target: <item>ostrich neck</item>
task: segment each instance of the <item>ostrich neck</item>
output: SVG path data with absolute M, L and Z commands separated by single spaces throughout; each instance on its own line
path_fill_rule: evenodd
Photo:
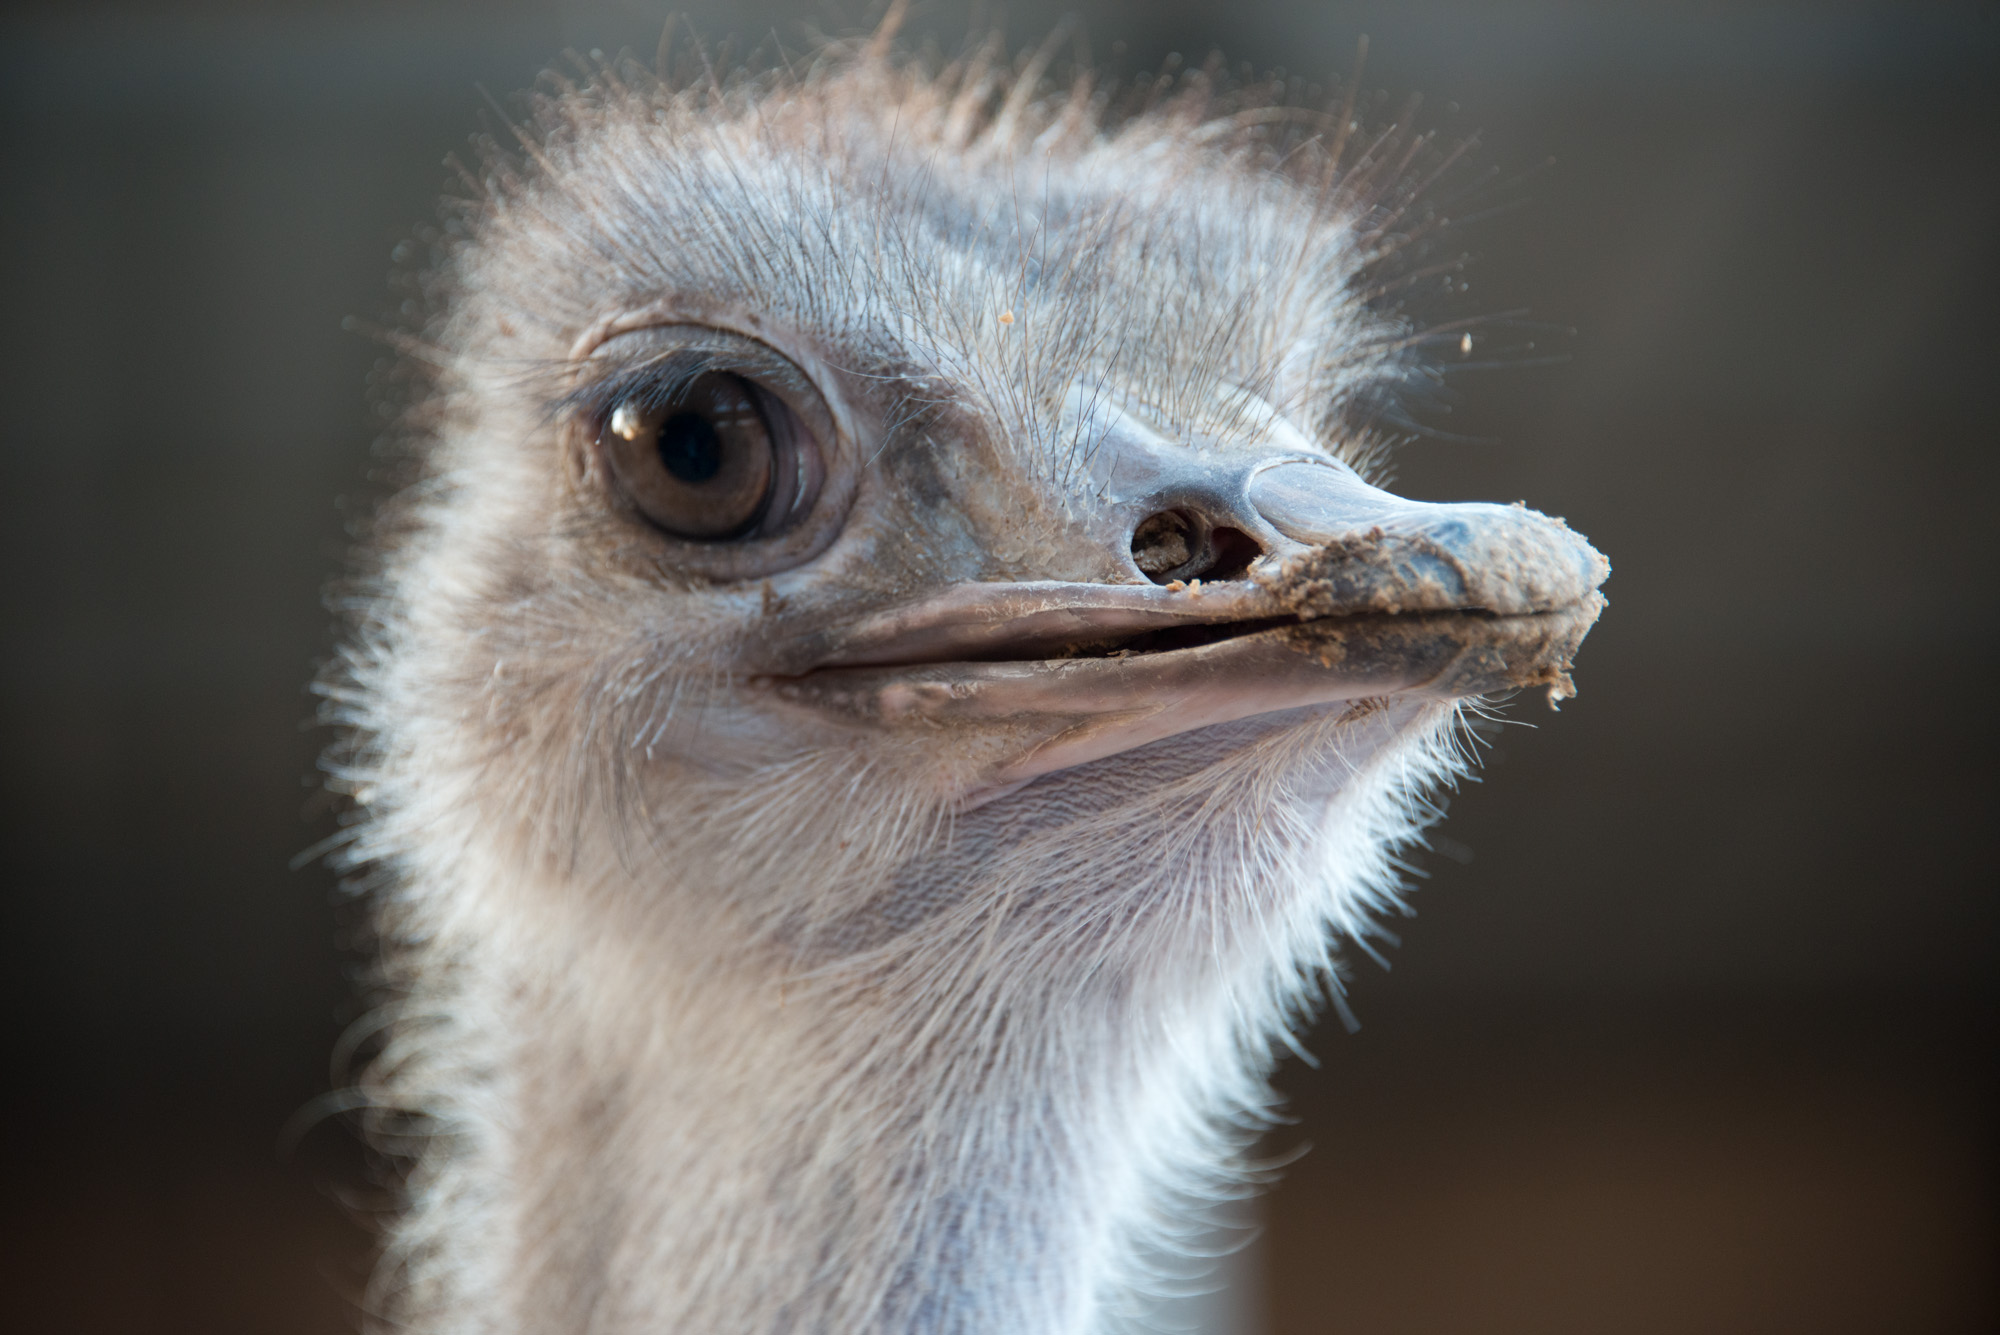
M 1118 1001 L 1124 985 L 1071 993 L 1069 1006 L 1025 1008 L 980 997 L 948 1014 L 791 989 L 759 969 L 698 969 L 686 988 L 632 958 L 624 943 L 600 942 L 539 988 L 492 979 L 511 1002 L 503 1027 L 514 1036 L 495 1090 L 511 1105 L 485 1147 L 513 1199 L 497 1203 L 494 1221 L 513 1251 L 487 1292 L 508 1297 L 497 1326 L 528 1331 L 717 1331 L 1078 1332 L 1091 1330 L 1154 1185 L 1177 1115 L 1207 1101 L 1187 1053 L 1216 1050 L 1215 1035 L 1167 1033 Z M 1200 1029 L 1183 1005 L 1178 1029 Z
M 1351 929 L 1389 876 L 1382 850 L 1414 829 L 1408 792 L 1448 766 L 1442 709 L 1401 704 L 1349 720 L 1288 718 L 1134 753 L 1114 773 L 1086 768 L 1052 777 L 960 824 L 946 853 L 881 888 L 898 912 L 858 937 L 874 972 L 788 969 L 729 929 L 728 885 L 681 886 L 650 896 L 635 919 L 628 890 L 594 899 L 588 878 L 538 882 L 517 864 L 453 868 L 451 902 L 476 905 L 424 946 L 454 990 L 431 1007 L 447 1030 L 421 1040 L 452 1147 L 434 1160 L 400 1242 L 443 1332 L 924 1332 L 936 1335 L 1079 1335 L 1100 1328 L 1168 1238 L 1175 1193 L 1214 1187 L 1266 1102 L 1267 1052 L 1325 951 L 1328 918 Z M 800 867 L 793 902 L 810 902 L 822 879 Z

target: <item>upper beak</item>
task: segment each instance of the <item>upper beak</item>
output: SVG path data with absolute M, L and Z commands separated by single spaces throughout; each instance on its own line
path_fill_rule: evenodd
M 1301 617 L 1326 617 L 1368 612 L 1477 611 L 1501 617 L 1546 612 L 1586 601 L 1611 573 L 1608 561 L 1565 523 L 1518 505 L 1476 503 L 1436 504 L 1409 501 L 1365 483 L 1350 470 L 1327 462 L 1289 461 L 1256 471 L 1245 488 L 1249 504 L 1279 540 L 1259 579 Z

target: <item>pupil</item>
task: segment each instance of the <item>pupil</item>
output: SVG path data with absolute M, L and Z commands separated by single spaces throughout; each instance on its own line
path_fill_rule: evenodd
M 714 426 L 701 414 L 684 411 L 669 418 L 658 429 L 658 453 L 665 468 L 675 478 L 688 483 L 701 483 L 713 479 L 720 471 L 722 460 L 722 445 Z

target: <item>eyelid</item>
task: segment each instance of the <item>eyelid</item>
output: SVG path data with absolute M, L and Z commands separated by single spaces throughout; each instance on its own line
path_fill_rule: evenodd
M 585 417 L 604 417 L 621 404 L 638 397 L 644 410 L 650 411 L 664 405 L 703 374 L 713 371 L 731 371 L 736 368 L 718 363 L 712 354 L 685 348 L 620 367 L 572 391 L 556 404 L 557 414 Z
M 581 368 L 588 372 L 591 362 L 611 362 L 610 366 L 554 404 L 555 414 L 604 419 L 618 404 L 640 393 L 647 409 L 660 406 L 702 374 L 716 372 L 740 375 L 786 406 L 805 425 L 808 435 L 823 445 L 830 444 L 836 428 L 821 388 L 786 355 L 746 336 L 711 330 L 687 330 L 691 346 L 671 347 L 618 357 L 618 345 L 663 330 L 642 330 L 622 334 L 604 344 Z

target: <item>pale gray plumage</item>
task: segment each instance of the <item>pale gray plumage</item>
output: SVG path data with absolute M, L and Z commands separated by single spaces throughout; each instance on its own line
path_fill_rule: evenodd
M 372 875 L 392 1021 L 365 1088 L 427 1137 L 373 1297 L 396 1321 L 431 1332 L 1091 1332 L 1141 1306 L 1204 1198 L 1236 1189 L 1234 1154 L 1267 1112 L 1271 1046 L 1311 1004 L 1337 934 L 1359 939 L 1398 892 L 1392 854 L 1425 823 L 1424 792 L 1456 771 L 1460 702 L 1515 684 L 1567 690 L 1566 665 L 1601 604 L 1602 559 L 1558 523 L 1512 507 L 1414 507 L 1356 479 L 1379 451 L 1372 415 L 1414 367 L 1407 325 L 1370 305 L 1368 285 L 1408 224 L 1418 142 L 1189 77 L 1136 115 L 1109 113 L 1087 79 L 1045 86 L 1046 55 L 1004 70 L 983 53 L 937 71 L 876 48 L 827 47 L 808 68 L 668 85 L 615 69 L 543 98 L 516 155 L 495 154 L 441 247 L 429 322 L 407 345 L 426 381 L 407 418 L 421 474 L 384 511 L 343 657 L 323 686 L 349 739 L 334 768 L 363 815 L 343 856 Z M 707 377 L 751 395 L 771 438 L 766 488 L 737 536 L 692 541 L 660 528 L 624 447 Z M 1162 512 L 1185 577 L 1158 584 L 1134 560 L 1135 527 Z

